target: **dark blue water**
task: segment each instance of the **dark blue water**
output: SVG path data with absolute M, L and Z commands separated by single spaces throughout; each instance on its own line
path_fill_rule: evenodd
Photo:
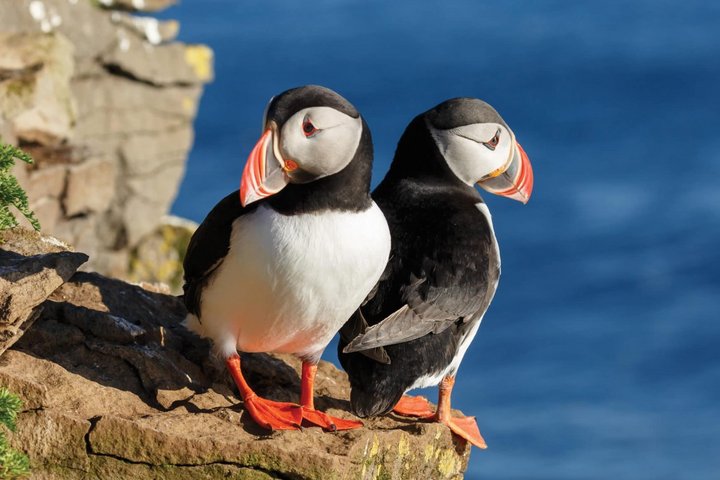
M 453 404 L 476 417 L 491 448 L 473 452 L 468 479 L 706 479 L 720 476 L 720 111 L 720 3 L 697 0 L 575 1 L 464 0 L 440 2 L 442 8 L 415 1 L 187 1 L 165 14 L 182 20 L 181 40 L 208 43 L 216 52 L 216 81 L 206 89 L 197 123 L 197 139 L 173 213 L 200 221 L 217 200 L 238 186 L 244 161 L 258 136 L 264 103 L 275 93 L 299 84 L 320 83 L 340 91 L 363 112 L 373 131 L 376 148 L 375 184 L 383 177 L 402 129 L 414 115 L 451 96 L 476 96 L 491 102 L 510 124 L 533 161 L 536 188 L 529 206 L 485 195 L 492 210 L 503 256 L 503 275 L 498 294 L 460 371 Z

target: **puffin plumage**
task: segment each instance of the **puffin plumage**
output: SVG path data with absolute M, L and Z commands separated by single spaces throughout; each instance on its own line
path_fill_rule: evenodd
M 353 412 L 362 417 L 380 415 L 394 409 L 396 413 L 422 417 L 433 417 L 449 426 L 457 434 L 483 449 L 485 444 L 473 419 L 453 419 L 450 414 L 450 394 L 457 370 L 494 296 L 500 274 L 500 256 L 489 209 L 474 186 L 478 185 L 493 193 L 526 202 L 532 191 L 532 170 L 527 156 L 516 141 L 513 133 L 494 109 L 479 99 L 460 98 L 449 100 L 418 116 L 409 124 L 400 140 L 389 171 L 372 196 L 385 215 L 390 227 L 392 242 L 390 259 L 380 281 L 341 331 L 339 358 L 352 383 L 351 404 Z M 435 412 L 424 399 L 404 397 L 406 390 L 440 384 L 440 401 Z
M 369 186 L 372 163 L 372 143 L 368 127 L 356 109 L 340 95 L 324 87 L 308 86 L 287 91 L 271 99 L 264 117 L 264 133 L 247 160 L 240 190 L 229 194 L 214 207 L 192 237 L 184 263 L 185 271 L 184 299 L 189 313 L 187 324 L 194 331 L 213 340 L 235 380 L 248 412 L 260 425 L 272 429 L 296 429 L 305 421 L 329 430 L 356 428 L 362 423 L 331 417 L 313 408 L 313 383 L 316 365 L 327 344 L 376 283 L 385 266 L 390 248 L 389 230 L 382 214 L 370 197 Z M 242 377 L 239 352 L 288 352 L 303 359 L 301 405 L 270 401 L 258 397 Z

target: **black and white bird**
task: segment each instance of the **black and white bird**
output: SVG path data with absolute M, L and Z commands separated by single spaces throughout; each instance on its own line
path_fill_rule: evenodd
M 494 296 L 500 273 L 500 256 L 490 213 L 475 187 L 526 203 L 530 197 L 533 184 L 533 172 L 527 156 L 516 140 L 513 132 L 493 108 L 479 99 L 459 98 L 446 101 L 415 118 L 406 129 L 400 140 L 389 173 L 373 193 L 373 197 L 385 215 L 391 230 L 392 246 L 389 263 L 379 283 L 341 331 L 339 358 L 349 376 L 352 388 L 351 403 L 353 412 L 362 417 L 380 415 L 390 411 L 411 416 L 432 417 L 450 427 L 452 431 L 481 448 L 486 445 L 473 418 L 451 418 L 450 397 L 457 370 Z M 437 411 L 433 410 L 427 400 L 402 396 L 410 389 L 439 385 L 440 389 Z
M 262 136 L 250 154 L 243 173 L 240 190 L 229 194 L 214 207 L 191 238 L 184 264 L 185 273 L 184 298 L 189 314 L 186 324 L 197 333 L 210 338 L 224 358 L 242 396 L 246 410 L 259 425 L 272 429 L 298 429 L 304 420 L 328 430 L 357 428 L 362 422 L 334 418 L 313 408 L 313 385 L 317 362 L 326 346 L 375 285 L 386 265 L 390 248 L 389 228 L 380 210 L 370 197 L 369 189 L 373 156 L 370 131 L 358 111 L 344 98 L 325 87 L 307 86 L 289 90 L 271 99 L 264 115 Z M 301 405 L 271 401 L 257 396 L 243 378 L 238 351 L 291 353 L 303 359 Z

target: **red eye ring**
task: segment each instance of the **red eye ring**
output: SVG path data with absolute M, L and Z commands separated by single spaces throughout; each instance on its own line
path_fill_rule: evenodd
M 318 130 L 307 117 L 303 120 L 302 129 L 303 133 L 306 137 L 310 137 L 314 135 Z

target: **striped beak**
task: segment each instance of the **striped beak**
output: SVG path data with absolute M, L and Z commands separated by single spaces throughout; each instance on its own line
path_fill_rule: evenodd
M 285 163 L 280 155 L 276 154 L 275 141 L 276 135 L 274 125 L 271 121 L 270 127 L 266 129 L 248 157 L 241 180 L 240 195 L 241 205 L 246 206 L 254 202 L 278 193 L 289 183 L 289 178 L 286 172 Z
M 496 175 L 481 181 L 477 184 L 485 190 L 494 194 L 507 197 L 521 202 L 525 204 L 529 201 L 533 187 L 533 171 L 528 156 L 517 141 L 514 141 L 513 155 L 506 169 L 502 170 Z

